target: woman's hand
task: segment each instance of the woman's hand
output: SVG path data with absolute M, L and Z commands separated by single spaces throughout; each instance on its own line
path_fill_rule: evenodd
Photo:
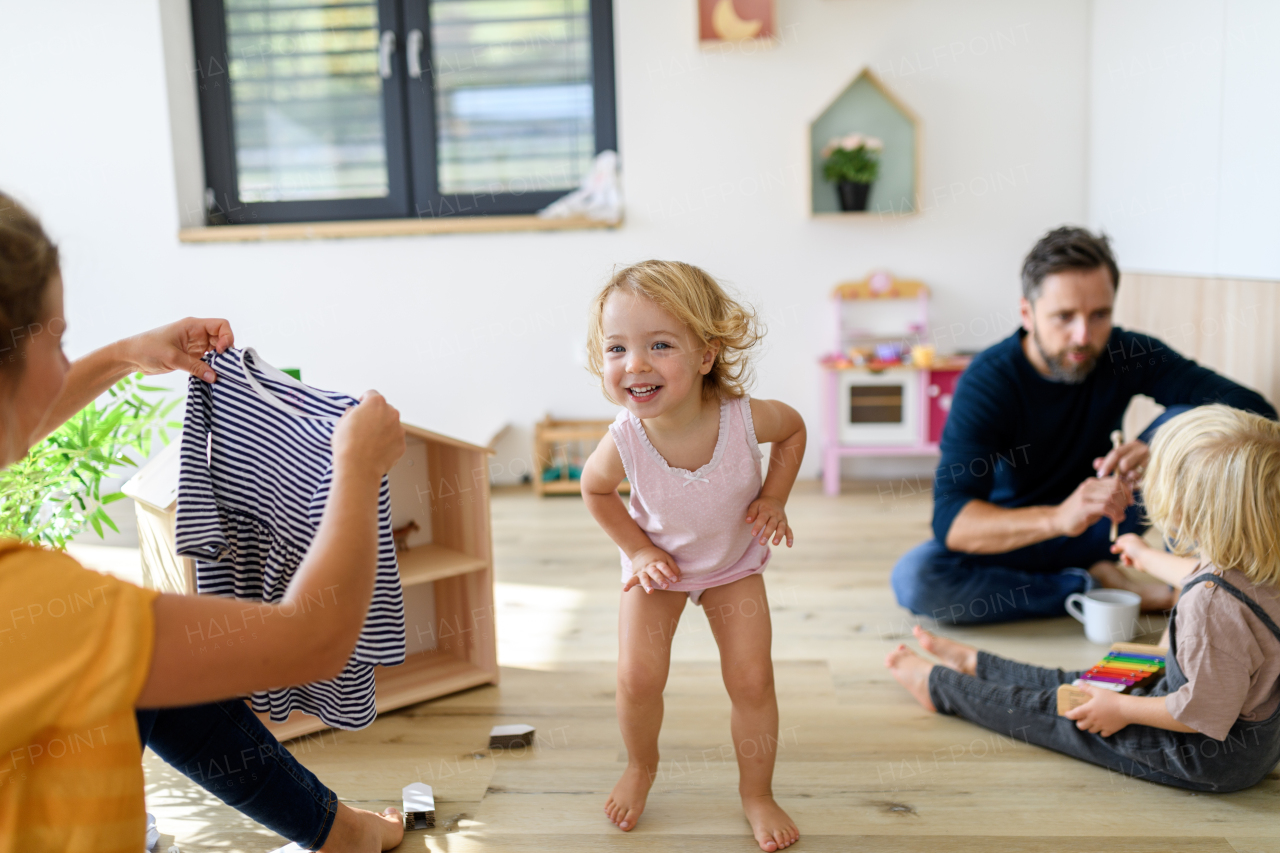
M 1154 550 L 1137 534 L 1128 533 L 1119 537 L 1110 549 L 1112 554 L 1117 554 L 1124 565 L 1145 572 L 1150 571 L 1146 561 L 1147 556 Z
M 226 319 L 187 319 L 109 344 L 75 361 L 71 366 L 61 393 L 30 438 L 31 444 L 43 439 L 120 380 L 132 373 L 140 371 L 149 375 L 181 370 L 208 382 L 216 381 L 216 373 L 200 358 L 210 350 L 222 352 L 235 343 L 233 333 Z
M 201 359 L 207 352 L 214 350 L 221 353 L 234 344 L 234 336 L 228 321 L 221 319 L 186 318 L 174 323 L 148 331 L 121 341 L 122 357 L 136 370 L 148 375 L 160 374 L 180 370 L 191 374 L 208 382 L 216 382 L 216 374 Z
M 631 556 L 631 560 L 633 575 L 624 583 L 623 592 L 627 591 L 639 584 L 647 594 L 655 588 L 667 590 L 670 584 L 680 580 L 680 569 L 669 554 L 655 547 L 645 547 Z
M 1075 721 L 1079 729 L 1107 737 L 1129 725 L 1130 721 L 1124 713 L 1124 697 L 1113 691 L 1082 684 L 1081 688 L 1094 697 L 1076 708 L 1067 711 L 1064 715 L 1067 719 Z
M 379 478 L 388 472 L 405 451 L 405 435 L 398 410 L 388 404 L 378 392 L 371 390 L 362 395 L 360 404 L 346 410 L 339 421 L 331 439 L 336 465 L 349 465 L 356 471 L 375 471 Z
M 760 545 L 768 544 L 769 537 L 773 536 L 772 544 L 777 545 L 785 538 L 788 547 L 792 547 L 794 536 L 788 525 L 783 501 L 770 497 L 760 497 L 749 505 L 745 522 L 752 525 L 752 536 L 760 535 Z

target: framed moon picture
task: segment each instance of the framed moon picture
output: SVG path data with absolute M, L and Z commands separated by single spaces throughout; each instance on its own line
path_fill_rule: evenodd
M 753 39 L 770 39 L 776 36 L 775 0 L 698 0 L 699 20 L 699 36 L 701 42 L 732 42 Z

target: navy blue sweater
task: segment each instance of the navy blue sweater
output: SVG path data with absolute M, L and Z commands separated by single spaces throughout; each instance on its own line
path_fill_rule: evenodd
M 955 517 L 971 499 L 981 499 L 1005 508 L 1059 504 L 1087 477 L 1096 475 L 1091 462 L 1111 450 L 1110 433 L 1120 427 L 1123 414 L 1132 397 L 1143 393 L 1163 405 L 1222 403 L 1276 419 L 1276 410 L 1260 395 L 1185 358 L 1156 338 L 1114 327 L 1106 349 L 1091 374 L 1080 384 L 1073 385 L 1046 379 L 1035 370 L 1022 349 L 1023 330 L 981 352 L 960 378 L 941 440 L 941 459 L 935 475 L 933 529 L 937 541 L 943 544 Z

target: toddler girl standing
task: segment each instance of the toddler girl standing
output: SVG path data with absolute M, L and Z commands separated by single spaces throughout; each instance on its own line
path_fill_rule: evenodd
M 761 337 L 753 312 L 729 298 L 713 279 L 697 267 L 677 262 L 647 261 L 618 271 L 595 298 L 590 319 L 589 363 L 610 400 L 625 406 L 583 468 L 582 492 L 589 511 L 622 551 L 623 591 L 621 595 L 617 708 L 629 764 L 604 807 L 609 818 L 625 832 L 636 826 L 659 765 L 658 742 L 673 631 L 687 600 L 704 607 L 721 654 L 722 676 L 732 702 L 731 727 L 740 774 L 739 789 L 746 817 L 762 850 L 777 851 L 799 840 L 797 827 L 773 799 L 771 784 L 777 742 L 778 716 L 770 652 L 771 626 L 762 574 L 770 555 L 768 543 L 793 542 L 784 507 L 805 449 L 805 427 L 798 413 L 780 402 L 749 399 L 745 390 L 749 375 L 747 352 Z M 767 479 L 761 480 L 759 443 L 773 443 Z M 616 490 L 624 476 L 631 485 L 630 505 L 625 507 Z

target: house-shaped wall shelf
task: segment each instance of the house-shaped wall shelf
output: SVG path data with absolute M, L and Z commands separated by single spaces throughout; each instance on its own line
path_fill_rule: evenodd
M 811 214 L 816 215 L 871 215 L 881 217 L 914 214 L 918 208 L 917 198 L 921 133 L 919 118 L 868 69 L 863 69 L 853 80 L 823 111 L 811 124 L 809 130 L 809 149 L 811 161 Z M 879 177 L 872 186 L 866 212 L 847 213 L 839 211 L 836 187 L 824 179 L 822 149 L 830 140 L 855 132 L 880 138 L 884 143 Z

